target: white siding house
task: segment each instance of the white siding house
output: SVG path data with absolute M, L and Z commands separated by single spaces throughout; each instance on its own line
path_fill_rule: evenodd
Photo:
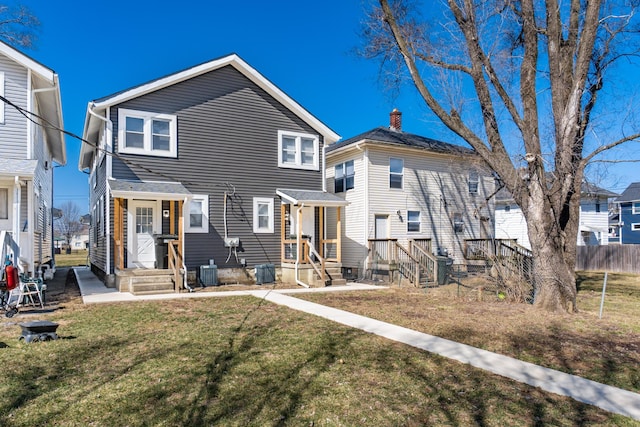
M 0 93 L 5 99 L 0 104 L 0 230 L 6 238 L 1 253 L 6 254 L 10 245 L 12 256 L 17 249 L 20 263 L 29 272 L 35 272 L 37 266 L 53 258 L 53 229 L 52 225 L 53 191 L 53 162 L 63 166 L 66 162 L 66 153 L 64 135 L 61 130 L 63 126 L 59 81 L 55 72 L 6 44 L 0 41 Z M 31 122 L 26 116 L 34 112 Z
M 609 219 L 608 208 L 608 199 L 617 196 L 616 194 L 588 183 L 583 183 L 580 208 L 579 227 L 577 242 L 578 246 L 599 245 L 608 245 L 608 223 Z M 514 201 L 506 190 L 501 190 L 496 197 L 495 210 L 495 238 L 500 239 L 514 239 L 521 246 L 531 249 L 526 222 L 521 209 Z
M 328 190 L 350 202 L 344 210 L 342 250 L 343 268 L 356 270 L 361 277 L 366 267 L 369 239 L 397 239 L 400 244 L 407 246 L 410 240 L 430 241 L 433 254 L 446 252 L 458 263 L 464 263 L 463 249 L 465 239 L 485 239 L 493 237 L 493 200 L 486 200 L 495 188 L 494 177 L 483 166 L 472 150 L 401 131 L 396 121 L 396 126 L 377 128 L 333 145 L 327 149 L 326 184 Z M 391 118 L 394 124 L 395 110 Z

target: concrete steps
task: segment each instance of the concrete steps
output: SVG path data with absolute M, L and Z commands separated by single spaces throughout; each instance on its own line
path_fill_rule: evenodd
M 138 269 L 124 272 L 119 272 L 119 278 L 121 285 L 120 291 L 127 291 L 135 295 L 142 295 L 165 294 L 174 292 L 173 272 L 169 270 L 157 269 Z

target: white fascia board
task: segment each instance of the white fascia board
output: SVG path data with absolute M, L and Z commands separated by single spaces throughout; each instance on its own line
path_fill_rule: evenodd
M 3 42 L 0 42 L 0 52 L 17 63 L 36 73 L 53 85 L 55 82 L 55 73 L 50 69 L 41 64 Z
M 95 104 L 95 109 L 100 110 L 155 91 L 223 67 L 227 65 L 231 65 L 242 74 L 260 87 L 315 129 L 324 137 L 324 144 L 331 144 L 342 138 L 325 125 L 277 87 L 256 70 L 250 66 L 236 54 L 232 54 L 225 57 L 202 64 L 134 88 L 128 91 L 123 92 Z

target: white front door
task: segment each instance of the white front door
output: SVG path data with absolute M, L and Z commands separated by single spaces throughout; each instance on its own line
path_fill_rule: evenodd
M 158 209 L 156 201 L 147 201 L 133 200 L 129 202 L 128 217 L 128 268 L 155 268 L 155 241 L 154 234 L 159 233 L 158 214 Z
M 315 248 L 315 214 L 314 207 L 302 207 L 302 219 L 301 223 L 302 227 L 302 236 L 309 239 L 311 246 Z M 297 235 L 298 231 L 297 222 L 298 206 L 291 205 L 291 211 L 295 213 L 290 216 L 291 220 L 291 233 Z

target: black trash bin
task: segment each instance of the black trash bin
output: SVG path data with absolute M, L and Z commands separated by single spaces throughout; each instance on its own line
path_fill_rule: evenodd
M 155 236 L 155 248 L 156 264 L 156 268 L 161 269 L 168 269 L 168 243 L 173 240 L 177 240 L 177 235 L 173 234 L 159 234 Z

